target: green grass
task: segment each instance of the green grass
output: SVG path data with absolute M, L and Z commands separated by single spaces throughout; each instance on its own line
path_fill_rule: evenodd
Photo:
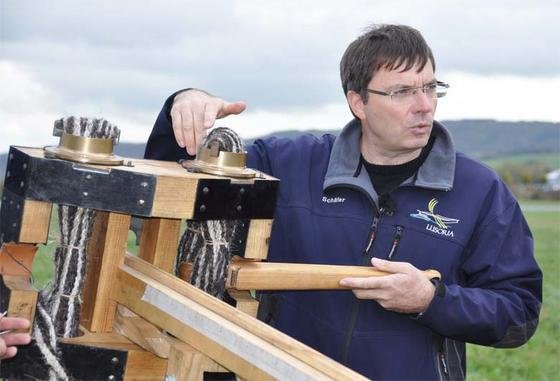
M 560 347 L 559 336 L 560 321 L 559 317 L 560 309 L 560 212 L 526 212 L 525 214 L 533 233 L 535 242 L 535 254 L 544 274 L 543 304 L 539 326 L 533 338 L 522 347 L 514 349 L 495 349 L 472 345 L 468 345 L 467 353 L 468 365 L 468 380 L 558 380 L 560 376 Z
M 38 245 L 39 248 L 33 263 L 33 283 L 36 289 L 41 289 L 47 285 L 53 277 L 54 270 L 53 267 L 54 252 L 58 242 L 60 235 L 59 225 L 57 215 L 57 207 L 55 206 L 52 213 L 49 231 L 48 241 L 46 245 Z M 138 246 L 136 244 L 136 235 L 131 231 L 129 230 L 127 246 L 127 250 L 132 253 L 137 254 L 138 250 Z
M 536 334 L 526 345 L 516 349 L 496 349 L 472 345 L 468 345 L 468 379 L 477 381 L 520 380 L 559 380 L 560 368 L 560 331 L 560 212 L 527 211 L 525 214 L 533 233 L 535 241 L 535 254 L 544 274 L 544 300 L 540 323 Z M 41 247 L 35 261 L 33 269 L 35 284 L 40 289 L 52 276 L 52 258 L 56 240 L 59 234 L 56 213 L 53 213 L 48 245 Z M 521 204 L 532 205 L 552 205 L 558 208 L 560 203 L 550 201 L 542 202 L 529 201 Z M 130 251 L 136 252 L 135 238 L 134 234 L 130 232 L 128 244 Z
M 560 168 L 560 154 L 556 153 L 537 153 L 533 154 L 519 154 L 507 156 L 503 156 L 492 158 L 483 158 L 482 161 L 488 165 L 493 168 L 498 168 L 506 164 L 532 164 L 540 162 L 548 165 L 552 168 Z

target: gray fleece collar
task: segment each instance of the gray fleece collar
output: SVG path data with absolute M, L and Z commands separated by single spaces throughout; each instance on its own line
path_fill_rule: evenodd
M 341 186 L 359 187 L 376 203 L 378 197 L 372 185 L 367 171 L 362 170 L 356 175 L 360 162 L 360 141 L 362 133 L 361 123 L 356 119 L 347 124 L 336 139 L 330 156 L 329 163 L 323 186 L 324 190 L 331 187 Z M 416 175 L 405 181 L 404 184 L 426 188 L 447 191 L 452 189 L 455 170 L 455 147 L 450 134 L 444 126 L 438 122 L 434 122 L 432 133 L 436 138 L 433 146 L 425 161 L 419 169 Z

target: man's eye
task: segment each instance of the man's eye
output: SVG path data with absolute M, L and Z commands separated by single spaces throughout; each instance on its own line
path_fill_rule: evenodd
M 397 96 L 406 96 L 414 93 L 416 89 L 412 88 L 402 88 L 404 89 L 395 90 L 393 94 Z

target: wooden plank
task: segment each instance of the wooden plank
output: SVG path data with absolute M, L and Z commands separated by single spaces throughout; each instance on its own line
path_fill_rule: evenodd
M 167 218 L 177 218 L 192 219 L 194 206 L 196 199 L 196 194 L 198 182 L 196 178 L 187 178 L 177 177 L 159 176 L 157 181 L 152 211 L 152 216 L 157 216 Z
M 9 275 L 17 275 L 30 278 L 32 274 L 32 266 L 35 255 L 37 251 L 37 246 L 33 244 L 26 244 L 4 243 L 0 249 L 0 274 Z
M 228 267 L 228 274 L 225 287 L 240 290 L 325 290 L 348 289 L 348 287 L 339 285 L 341 279 L 351 277 L 377 277 L 391 275 L 387 272 L 378 270 L 370 266 L 352 266 L 291 263 L 272 263 L 241 259 L 234 257 Z M 440 272 L 430 269 L 423 272 L 428 279 L 441 278 Z
M 268 254 L 269 244 L 273 220 L 271 219 L 252 219 L 250 223 L 248 232 L 244 258 L 251 259 L 266 259 Z
M 48 240 L 48 235 L 52 209 L 52 203 L 48 202 L 29 200 L 24 201 L 19 240 L 19 242 L 26 243 L 46 243 Z
M 114 296 L 118 302 L 123 304 L 135 312 L 181 339 L 246 379 L 260 379 L 259 377 L 286 379 L 320 379 L 343 380 L 365 380 L 364 377 L 301 343 L 192 286 L 171 275 L 156 268 L 138 258 L 127 256 L 119 274 L 119 287 L 115 288 Z M 185 313 L 192 313 L 192 317 L 205 327 L 215 327 L 218 338 L 213 340 L 188 324 Z M 265 363 L 259 363 L 263 359 L 255 358 L 262 355 L 267 359 Z
M 257 317 L 259 302 L 251 295 L 250 291 L 241 291 L 233 289 L 230 289 L 226 292 L 236 301 L 236 308 L 241 311 L 255 318 Z
M 38 296 L 38 292 L 32 285 L 28 276 L 23 276 L 3 275 L 3 281 L 5 285 L 10 291 L 10 299 L 8 307 L 8 317 L 22 317 L 32 321 L 34 320 Z M 31 326 L 27 329 L 17 331 L 22 332 L 31 333 L 32 328 Z
M 148 381 L 157 380 L 164 380 L 167 367 L 167 359 L 160 358 L 149 352 L 144 350 L 129 350 L 125 374 L 123 381 L 139 381 L 144 380 Z
M 117 301 L 154 324 L 164 329 L 179 339 L 189 344 L 233 371 L 246 375 L 248 379 L 263 380 L 272 380 L 273 378 L 263 371 L 240 358 L 234 351 L 225 348 L 186 324 L 179 318 L 174 318 L 173 308 L 158 306 L 149 301 L 144 301 L 145 291 L 149 289 L 157 292 L 154 286 L 159 287 L 154 280 L 130 268 L 123 267 L 118 276 L 118 287 L 115 288 L 114 297 Z M 168 297 L 172 300 L 176 300 L 190 308 L 196 316 L 208 316 L 206 309 L 178 294 L 170 288 L 162 287 L 162 297 Z M 223 319 L 219 322 L 231 328 L 231 324 Z M 214 319 L 216 314 L 210 314 L 210 319 Z
M 218 176 L 202 173 L 197 173 L 189 172 L 176 162 L 143 159 L 131 158 L 123 158 L 126 165 L 116 166 L 86 164 L 80 164 L 80 166 L 103 170 L 117 169 L 124 171 L 148 174 L 165 177 L 172 177 L 180 179 L 186 179 L 191 180 L 224 178 Z M 44 158 L 44 152 L 43 148 L 27 147 L 16 146 L 15 148 L 30 156 L 40 158 Z M 259 173 L 259 179 L 272 180 L 278 179 L 264 173 Z
M 88 267 L 82 295 L 83 304 L 80 323 L 93 332 L 111 332 L 113 320 L 116 310 L 116 303 L 109 297 L 115 285 L 115 279 L 118 268 L 123 262 L 126 248 L 131 216 L 126 214 L 98 212 L 88 247 Z
M 91 193 L 87 199 L 80 196 L 84 192 L 71 192 L 71 196 L 66 194 L 60 195 L 61 190 L 67 190 L 59 182 L 32 182 L 32 198 L 59 203 L 84 206 L 99 210 L 111 210 L 130 214 L 163 218 L 190 219 L 194 217 L 198 183 L 202 180 L 209 181 L 217 180 L 221 181 L 225 178 L 202 173 L 193 173 L 189 172 L 177 163 L 151 160 L 133 159 L 125 159 L 126 166 L 109 166 L 85 164 L 78 164 L 82 171 L 90 171 L 93 178 L 97 179 L 109 193 L 113 192 L 117 195 L 124 196 L 116 203 L 117 198 L 103 199 Z M 74 168 L 77 164 L 69 162 L 51 161 L 47 163 L 42 149 L 37 148 L 13 147 L 53 171 L 53 175 L 60 174 L 62 169 L 67 170 L 66 176 L 72 177 L 74 188 L 86 191 L 86 184 L 81 181 L 81 174 L 76 174 Z M 137 192 L 123 193 L 123 179 L 138 178 L 139 182 Z M 270 176 L 260 173 L 259 180 L 278 180 Z M 242 181 L 247 184 L 255 183 L 253 179 Z M 232 183 L 238 184 L 241 180 L 233 180 Z M 142 198 L 136 198 L 137 193 L 142 194 Z M 54 170 L 54 162 L 59 166 Z M 140 184 L 149 184 L 145 188 Z M 48 196 L 44 196 L 46 188 Z M 70 203 L 66 198 L 72 199 Z M 153 183 L 155 179 L 155 190 Z
M 168 361 L 167 376 L 173 376 L 175 380 L 203 381 L 204 372 L 229 372 L 229 371 L 210 358 L 186 343 L 176 341 L 171 347 L 170 353 Z
M 181 223 L 181 219 L 147 218 L 143 220 L 142 231 L 140 241 L 139 257 L 159 268 L 165 271 L 172 273 L 174 269 L 177 252 Z
M 114 331 L 121 334 L 139 346 L 161 358 L 168 358 L 171 344 L 168 336 L 155 326 L 120 304 L 117 308 L 117 312 L 113 327 Z

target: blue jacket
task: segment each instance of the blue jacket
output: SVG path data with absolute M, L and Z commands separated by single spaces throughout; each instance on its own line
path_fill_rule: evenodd
M 248 165 L 277 177 L 281 182 L 268 257 L 270 261 L 350 265 L 369 265 L 370 256 L 386 259 L 393 249 L 392 260 L 408 262 L 421 269 L 436 268 L 442 275 L 442 283 L 428 309 L 419 317 L 385 310 L 374 301 L 356 299 L 350 291 L 322 291 L 274 292 L 266 299 L 267 319 L 273 326 L 370 378 L 377 380 L 464 379 L 466 370 L 465 342 L 498 347 L 514 347 L 524 344 L 536 330 L 541 303 L 542 274 L 534 258 L 532 237 L 518 204 L 505 185 L 493 171 L 455 151 L 450 135 L 442 125 L 436 122 L 433 131 L 435 142 L 427 158 L 416 174 L 391 193 L 392 210 L 380 210 L 378 197 L 365 170 L 361 168 L 359 146 L 361 127 L 358 121 L 351 121 L 337 137 L 326 135 L 320 138 L 305 134 L 295 139 L 275 139 L 258 140 L 248 147 Z M 173 160 L 186 157 L 184 151 L 175 144 L 168 114 L 165 106 L 157 120 L 147 145 L 146 158 Z M 375 239 L 366 253 L 373 232 Z

